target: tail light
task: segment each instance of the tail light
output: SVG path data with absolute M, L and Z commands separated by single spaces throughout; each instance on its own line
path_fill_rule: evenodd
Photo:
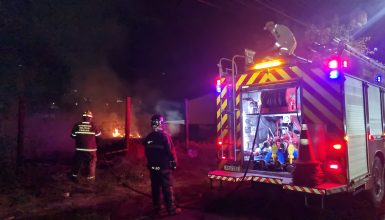
M 335 161 L 331 161 L 328 165 L 328 169 L 331 171 L 338 172 L 341 170 L 341 167 L 340 163 L 339 163 Z
M 374 139 L 373 135 L 369 134 L 368 135 L 368 140 L 374 140 Z
M 223 143 L 222 141 L 221 141 L 219 141 L 217 142 L 220 147 Z
M 221 158 L 222 160 L 226 160 L 226 156 L 222 156 Z
M 341 150 L 342 149 L 342 145 L 340 144 L 334 144 L 333 147 L 333 149 L 337 150 Z

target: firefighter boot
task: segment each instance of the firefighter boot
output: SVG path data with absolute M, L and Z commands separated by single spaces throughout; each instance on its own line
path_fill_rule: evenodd
M 176 208 L 174 195 L 172 186 L 168 186 L 170 187 L 164 187 L 163 190 L 164 194 L 164 198 L 166 205 L 167 211 L 170 216 L 179 214 L 181 210 L 177 208 Z

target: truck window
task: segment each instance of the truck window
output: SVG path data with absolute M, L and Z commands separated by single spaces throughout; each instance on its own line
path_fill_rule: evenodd
M 368 89 L 368 104 L 369 116 L 370 134 L 375 135 L 382 135 L 383 133 L 382 129 L 381 116 L 381 108 L 380 89 L 375 87 L 369 84 Z

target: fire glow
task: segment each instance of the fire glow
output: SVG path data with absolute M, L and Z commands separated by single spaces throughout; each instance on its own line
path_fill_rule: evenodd
M 115 128 L 113 133 L 112 134 L 113 137 L 123 137 L 123 134 L 120 133 L 118 128 Z
M 142 136 L 138 133 L 134 134 L 130 134 L 130 138 L 141 138 Z

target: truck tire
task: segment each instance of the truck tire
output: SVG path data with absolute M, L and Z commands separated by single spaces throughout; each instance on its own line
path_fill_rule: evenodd
M 370 194 L 372 202 L 375 207 L 380 207 L 383 202 L 385 189 L 384 172 L 384 167 L 383 163 L 380 158 L 376 156 L 373 163 L 372 171 L 373 185 L 371 189 L 370 190 Z

